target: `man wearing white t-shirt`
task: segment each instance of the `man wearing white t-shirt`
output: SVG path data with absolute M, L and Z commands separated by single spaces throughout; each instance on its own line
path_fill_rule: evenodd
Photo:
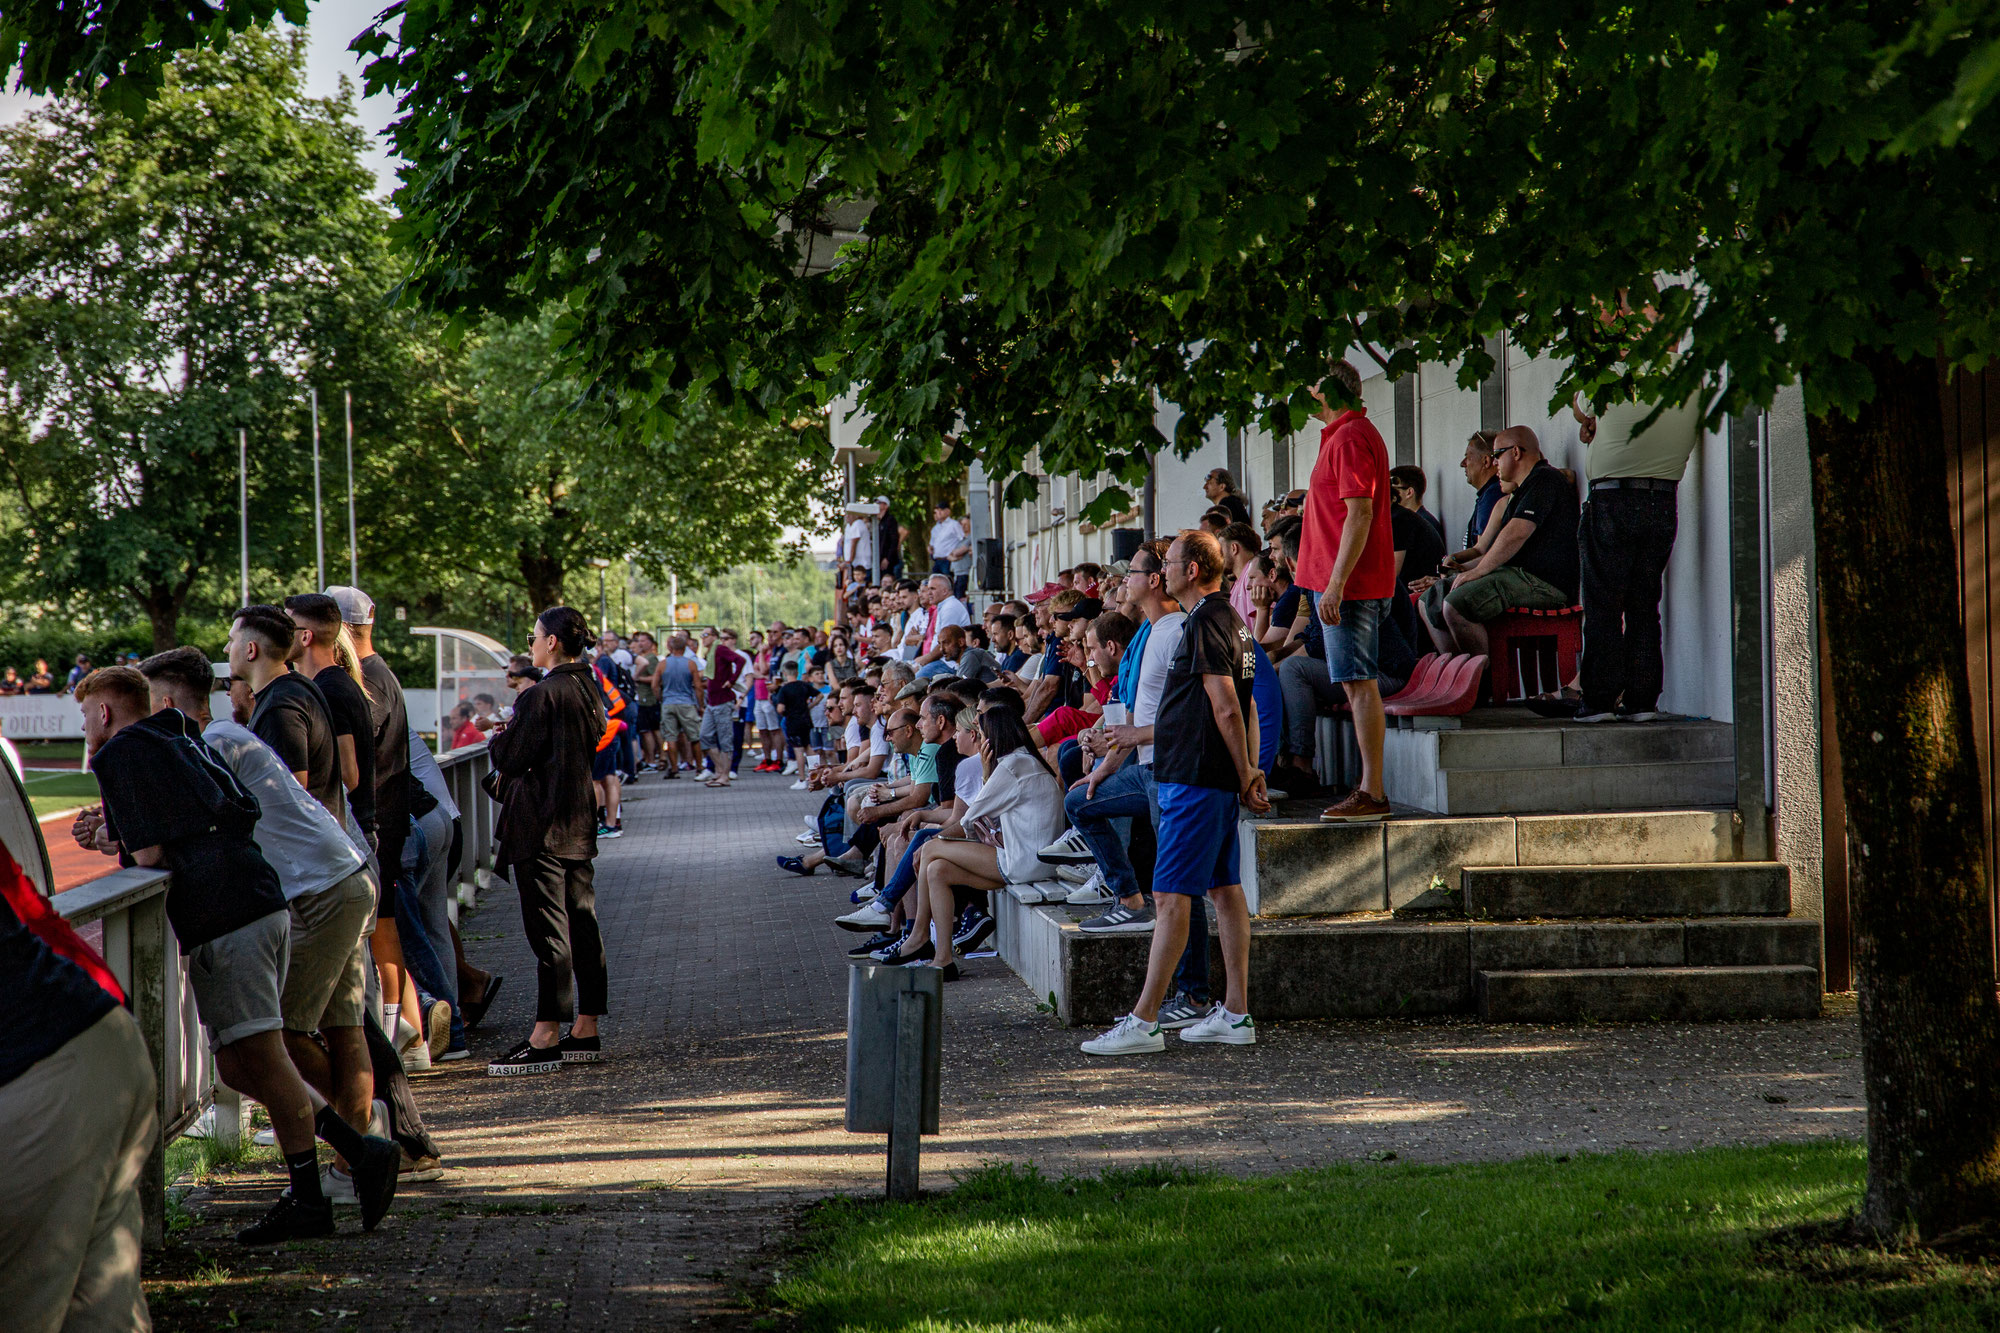
M 934 675 L 940 672 L 926 672 L 921 669 L 943 660 L 945 654 L 941 638 L 943 629 L 955 625 L 963 628 L 972 624 L 969 609 L 963 601 L 953 595 L 951 578 L 947 575 L 935 574 L 927 579 L 923 589 L 923 600 L 928 609 L 928 616 L 919 646 L 922 652 L 913 660 L 921 675 Z
M 946 576 L 950 583 L 961 562 L 969 572 L 971 543 L 964 527 L 952 514 L 949 504 L 941 503 L 934 507 L 935 521 L 930 533 L 929 548 L 932 559 L 932 572 Z
M 1146 819 L 1157 825 L 1156 790 L 1153 775 L 1153 726 L 1164 691 L 1168 665 L 1178 645 L 1186 616 L 1165 590 L 1164 565 L 1158 552 L 1148 545 L 1134 554 L 1125 581 L 1126 600 L 1145 616 L 1144 642 L 1127 646 L 1125 660 L 1137 659 L 1136 675 L 1130 679 L 1130 720 L 1126 725 L 1095 728 L 1078 737 L 1086 750 L 1098 754 L 1096 765 L 1066 794 L 1065 810 L 1118 902 L 1102 915 L 1083 923 L 1091 933 L 1147 933 L 1153 929 L 1154 911 L 1143 897 L 1127 847 L 1111 821 Z M 1048 855 L 1044 859 L 1081 860 L 1081 852 Z
M 874 554 L 876 535 L 876 505 L 858 502 L 845 506 L 850 519 L 843 533 L 842 555 L 854 572 L 854 577 L 863 584 L 872 581 L 875 565 Z

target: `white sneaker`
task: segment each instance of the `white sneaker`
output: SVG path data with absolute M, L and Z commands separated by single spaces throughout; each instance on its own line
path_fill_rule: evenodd
M 1072 827 L 1050 844 L 1039 851 L 1038 856 L 1042 861 L 1057 864 L 1090 864 L 1096 859 L 1079 830 Z
M 352 1176 L 330 1165 L 321 1172 L 322 1192 L 330 1204 L 339 1207 L 359 1207 L 359 1202 Z
M 871 901 L 855 911 L 836 918 L 836 924 L 851 930 L 879 930 L 887 926 L 892 919 L 891 914 L 879 908 Z
M 810 790 L 810 783 L 804 779 L 800 779 L 789 785 L 789 790 L 799 791 Z
M 796 759 L 791 759 L 786 762 L 781 772 L 781 776 L 789 776 L 794 775 L 797 771 L 797 763 Z
M 1101 905 L 1115 901 L 1115 896 L 1109 889 L 1101 872 L 1093 872 L 1081 886 L 1069 893 L 1066 900 L 1069 904 L 1082 906 Z
M 810 833 L 803 833 L 796 838 L 797 843 L 806 846 L 817 846 L 820 840 L 816 834 Z
M 1156 1022 L 1141 1019 L 1135 1014 L 1127 1014 L 1111 1029 L 1099 1037 L 1081 1043 L 1081 1051 L 1095 1055 L 1120 1055 L 1163 1052 L 1165 1048 L 1164 1033 Z
M 1059 865 L 1055 874 L 1058 879 L 1070 884 L 1086 884 L 1099 873 L 1094 865 L 1072 864 Z
M 1253 1019 L 1247 1014 L 1238 1015 L 1230 1013 L 1218 1002 L 1198 1021 L 1182 1030 L 1179 1035 L 1183 1041 L 1241 1045 L 1256 1044 L 1256 1033 Z
M 390 1121 L 388 1105 L 385 1100 L 378 1098 L 371 1101 L 371 1113 L 368 1133 L 374 1137 L 387 1139 L 391 1137 Z

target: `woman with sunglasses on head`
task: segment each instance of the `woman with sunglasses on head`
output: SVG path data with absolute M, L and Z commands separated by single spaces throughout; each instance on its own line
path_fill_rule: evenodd
M 892 964 L 927 963 L 942 970 L 946 981 L 959 977 L 951 940 L 957 889 L 997 890 L 1009 883 L 1027 883 L 1054 877 L 1056 866 L 1041 860 L 1038 851 L 1061 833 L 1065 825 L 1061 784 L 1042 756 L 1021 714 L 1008 706 L 986 707 L 979 716 L 981 780 L 978 792 L 968 803 L 962 818 L 924 846 L 918 872 L 919 902 L 905 951 L 884 960 Z M 929 941 L 927 925 L 940 922 L 936 944 Z

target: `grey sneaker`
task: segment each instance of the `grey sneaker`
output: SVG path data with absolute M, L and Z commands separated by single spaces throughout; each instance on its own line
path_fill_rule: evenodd
M 1158 1014 L 1158 1025 L 1162 1030 L 1175 1031 L 1190 1027 L 1205 1018 L 1213 1006 L 1208 1002 L 1198 1002 L 1185 992 L 1179 992 L 1162 1005 Z
M 1136 911 L 1125 907 L 1122 903 L 1115 905 L 1098 917 L 1090 918 L 1080 923 L 1079 929 L 1086 933 L 1150 933 L 1155 927 L 1155 913 L 1153 907 L 1149 902 Z

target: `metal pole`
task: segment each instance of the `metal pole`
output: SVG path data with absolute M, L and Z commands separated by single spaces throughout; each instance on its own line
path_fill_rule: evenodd
M 923 1107 L 923 1081 L 925 1013 L 928 997 L 922 993 L 908 990 L 897 993 L 895 1069 L 893 1106 L 888 1155 L 887 1197 L 901 1202 L 915 1198 L 919 1192 L 919 1164 Z
M 326 585 L 325 571 L 321 474 L 320 429 L 316 387 L 309 388 L 312 418 L 312 439 L 313 457 L 316 557 L 316 587 L 323 589 Z
M 241 605 L 250 605 L 250 584 L 248 540 L 247 493 L 247 428 L 239 428 L 239 510 Z
M 353 461 L 353 446 L 354 438 L 352 416 L 351 390 L 343 389 L 345 419 L 348 516 L 348 531 L 350 551 L 350 586 L 358 586 L 358 554 Z
M 1766 760 L 1766 683 L 1760 467 L 1759 414 L 1747 412 L 1728 420 L 1729 502 L 1733 734 L 1738 816 L 1743 860 L 1765 860 L 1771 855 Z
M 599 567 L 600 581 L 600 614 L 599 631 L 600 635 L 608 626 L 608 603 L 605 578 L 605 567 Z
M 671 628 L 678 628 L 678 573 L 670 573 L 670 618 Z

